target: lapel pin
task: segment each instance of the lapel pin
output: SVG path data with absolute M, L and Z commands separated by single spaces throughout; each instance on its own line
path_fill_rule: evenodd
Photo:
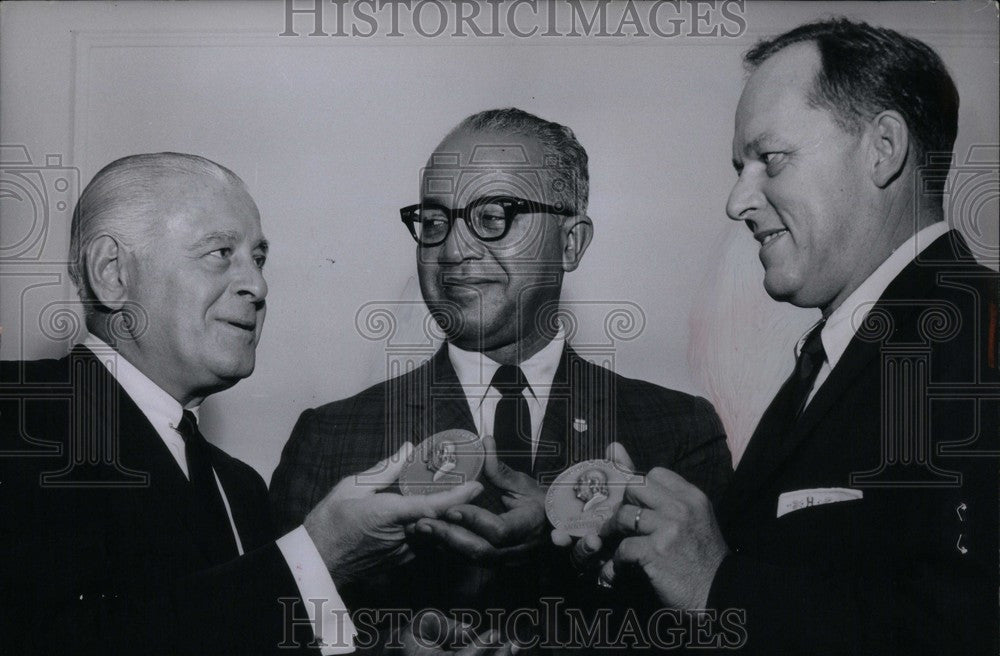
M 586 420 L 582 418 L 575 418 L 573 422 L 573 429 L 577 432 L 581 433 L 587 431 L 588 425 Z

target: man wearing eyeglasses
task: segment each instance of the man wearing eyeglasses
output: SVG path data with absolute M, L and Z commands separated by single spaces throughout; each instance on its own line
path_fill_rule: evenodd
M 545 487 L 572 463 L 609 455 L 642 471 L 661 465 L 680 471 L 711 498 L 718 498 L 731 473 L 731 461 L 720 421 L 708 401 L 624 377 L 582 359 L 567 342 L 566 330 L 558 319 L 563 276 L 578 267 L 593 237 L 593 223 L 587 215 L 588 179 L 587 154 L 569 128 L 512 108 L 481 112 L 464 120 L 440 143 L 423 172 L 420 203 L 401 209 L 402 220 L 417 243 L 416 259 L 422 295 L 448 342 L 419 369 L 375 386 L 351 398 L 305 411 L 294 429 L 272 481 L 272 501 L 279 524 L 293 526 L 336 480 L 371 466 L 404 439 L 418 441 L 445 429 L 463 428 L 487 437 L 486 490 L 474 504 L 454 507 L 439 521 L 419 521 L 408 530 L 418 558 L 401 568 L 389 570 L 344 593 L 350 607 L 474 609 L 464 620 L 476 622 L 485 608 L 507 610 L 498 627 L 513 641 L 531 645 L 554 639 L 545 615 L 515 621 L 510 609 L 538 609 L 540 596 L 550 592 L 570 603 L 577 586 L 592 603 L 597 593 L 592 581 L 580 582 L 551 544 L 544 506 Z

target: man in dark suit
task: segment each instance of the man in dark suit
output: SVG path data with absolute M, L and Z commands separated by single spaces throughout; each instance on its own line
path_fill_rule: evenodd
M 507 612 L 520 607 L 536 614 L 540 597 L 547 593 L 566 599 L 577 581 L 562 558 L 554 558 L 544 507 L 545 487 L 569 465 L 623 448 L 641 471 L 658 465 L 676 468 L 713 498 L 721 494 L 732 468 L 722 426 L 708 401 L 620 375 L 583 359 L 568 343 L 567 328 L 560 321 L 562 277 L 577 268 L 592 238 L 593 225 L 586 212 L 589 183 L 586 152 L 569 129 L 514 108 L 481 112 L 464 120 L 440 143 L 422 174 L 421 202 L 400 212 L 417 244 L 417 267 L 424 300 L 446 336 L 446 343 L 427 363 L 352 397 L 304 412 L 293 430 L 271 484 L 272 502 L 281 527 L 294 526 L 336 480 L 371 466 L 405 440 L 421 440 L 441 430 L 460 428 L 495 439 L 496 453 L 487 455 L 486 491 L 474 505 L 460 505 L 439 519 L 418 521 L 411 532 L 414 547 L 434 545 L 438 551 L 422 551 L 416 560 L 360 587 L 344 589 L 350 606 L 471 609 L 470 621 L 486 621 L 482 614 L 488 608 Z M 505 632 L 528 644 L 536 644 L 525 626 L 501 625 Z M 534 614 L 541 633 L 556 629 Z M 595 601 L 593 582 L 586 589 L 586 601 Z
M 601 572 L 617 586 L 635 575 L 649 581 L 665 606 L 739 612 L 742 629 L 712 636 L 708 645 L 743 648 L 753 653 L 838 654 L 996 654 L 998 622 L 998 460 L 997 275 L 974 260 L 965 240 L 944 221 L 942 194 L 957 130 L 958 93 L 940 58 L 927 45 L 890 30 L 838 19 L 805 25 L 754 47 L 745 57 L 750 73 L 737 110 L 732 160 L 739 176 L 726 207 L 731 219 L 744 222 L 759 242 L 765 289 L 775 299 L 821 310 L 822 316 L 796 348 L 796 368 L 763 416 L 717 511 L 675 471 L 657 470 L 626 492 L 626 502 L 601 531 L 604 544 L 618 547 Z M 602 541 L 590 536 L 581 541 L 594 550 Z
M 267 251 L 257 208 L 241 180 L 227 168 L 193 155 L 162 153 L 121 158 L 100 171 L 82 194 L 73 217 L 70 272 L 84 302 L 89 336 L 64 359 L 4 363 L 0 369 L 0 512 L 4 528 L 0 540 L 0 653 L 179 654 L 348 653 L 355 633 L 337 590 L 386 560 L 406 557 L 402 526 L 473 497 L 478 483 L 417 500 L 376 491 L 395 482 L 411 444 L 367 474 L 362 487 L 351 478 L 336 485 L 297 525 L 277 539 L 270 523 L 265 485 L 258 473 L 207 442 L 197 427 L 198 406 L 206 396 L 228 388 L 251 374 L 265 313 L 266 283 L 262 274 Z

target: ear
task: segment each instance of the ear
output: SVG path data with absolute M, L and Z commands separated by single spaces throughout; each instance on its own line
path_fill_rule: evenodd
M 115 238 L 109 235 L 101 235 L 90 242 L 86 248 L 86 267 L 85 274 L 89 285 L 95 297 L 101 304 L 114 311 L 120 310 L 128 299 L 128 277 L 124 263 L 125 252 Z
M 593 227 L 591 219 L 587 216 L 579 216 L 566 217 L 562 226 L 562 267 L 565 272 L 570 272 L 577 268 L 593 237 Z
M 872 170 L 872 178 L 877 187 L 882 188 L 886 187 L 901 174 L 906 163 L 909 149 L 909 132 L 905 121 L 899 113 L 893 110 L 886 110 L 877 115 L 872 121 L 872 143 L 874 159 Z

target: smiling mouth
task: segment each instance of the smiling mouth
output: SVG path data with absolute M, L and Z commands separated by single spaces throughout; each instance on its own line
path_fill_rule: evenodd
M 755 239 L 760 242 L 762 248 L 782 236 L 788 233 L 788 229 L 779 229 L 775 230 L 768 230 L 759 232 L 754 235 Z
M 445 276 L 442 280 L 443 285 L 448 286 L 463 286 L 487 284 L 492 283 L 496 283 L 497 281 L 489 278 L 469 277 L 458 278 L 456 277 L 449 277 Z
M 244 331 L 249 332 L 254 332 L 256 327 L 256 322 L 226 321 L 225 323 Z

